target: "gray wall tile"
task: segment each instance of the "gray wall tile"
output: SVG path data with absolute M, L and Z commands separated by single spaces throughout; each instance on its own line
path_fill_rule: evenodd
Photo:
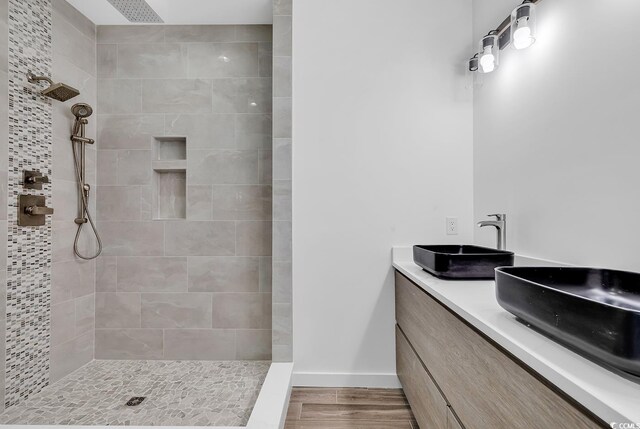
M 141 190 L 139 186 L 98 186 L 96 192 L 96 202 L 97 206 L 96 215 L 97 220 L 108 220 L 112 221 L 123 220 L 141 220 Z
M 291 222 L 285 221 L 273 221 L 273 261 L 290 261 L 292 258 L 292 228 Z
M 117 162 L 117 181 L 119 185 L 146 185 L 150 184 L 152 175 L 151 165 L 152 151 L 148 150 L 125 150 L 118 151 Z
M 273 219 L 277 221 L 292 221 L 292 182 L 289 180 L 273 180 Z
M 275 345 L 275 343 L 272 347 L 272 362 L 293 362 L 293 345 Z
M 117 50 L 117 78 L 179 78 L 186 77 L 187 73 L 187 49 L 186 45 L 164 43 L 164 44 L 152 43 L 154 44 L 126 44 L 118 45 Z
M 271 115 L 265 114 L 244 114 L 236 116 L 235 124 L 236 128 L 236 145 L 237 149 L 271 149 L 272 145 L 272 119 Z
M 266 42 L 270 42 L 272 39 L 272 25 L 237 25 L 236 28 L 236 41 Z
M 104 256 L 130 256 L 134 255 L 143 256 L 161 256 L 164 252 L 164 228 L 161 223 L 153 222 L 118 222 L 104 221 L 99 224 L 101 234 L 103 238 L 103 252 Z
M 77 185 L 75 182 L 64 180 L 57 180 L 51 184 L 52 194 L 51 204 L 55 209 L 52 220 L 60 221 L 76 219 L 77 211 Z
M 213 314 L 212 324 L 213 328 L 254 329 L 271 329 L 271 294 L 249 293 L 215 293 L 213 296 L 212 314 Z
M 189 291 L 200 292 L 259 292 L 259 258 L 251 257 L 189 257 Z
M 268 356 L 270 339 L 262 332 L 270 322 L 271 263 L 272 165 L 272 97 L 271 82 L 272 58 L 272 26 L 119 26 L 98 28 L 98 72 L 101 77 L 97 121 L 97 190 L 99 226 L 105 242 L 104 256 L 98 260 L 96 285 L 101 292 L 115 296 L 141 293 L 140 322 L 135 328 L 97 328 L 96 356 L 104 358 L 207 359 L 236 358 L 236 332 L 232 330 L 214 330 L 212 293 L 247 293 L 254 298 L 234 307 L 246 310 L 244 315 L 227 314 L 227 318 L 237 317 L 239 326 L 251 328 L 243 336 L 242 355 L 250 359 Z M 186 221 L 150 221 L 157 212 L 157 185 L 151 163 L 157 149 L 153 136 L 185 137 L 187 146 Z M 63 239 L 73 231 L 60 224 L 58 236 Z M 66 107 L 58 112 L 61 121 L 69 121 Z M 67 139 L 68 129 L 60 128 L 60 142 Z M 60 151 L 58 157 L 69 164 L 68 154 Z M 61 247 L 56 254 L 61 255 L 70 249 Z M 61 179 L 73 181 L 73 175 Z
M 142 113 L 142 81 L 135 79 L 98 79 L 97 88 L 98 100 L 97 107 L 99 114 L 121 114 Z
M 188 182 L 193 185 L 224 184 L 257 184 L 259 178 L 258 151 L 205 150 L 192 150 L 188 152 Z
M 292 64 L 291 57 L 273 57 L 273 64 L 274 75 L 273 86 L 273 93 L 274 97 L 292 97 Z
M 156 79 L 154 80 L 143 80 L 142 87 L 142 108 L 144 113 L 208 113 L 212 112 L 212 103 L 211 84 L 209 81 L 198 79 Z
M 234 149 L 236 146 L 235 142 L 236 130 L 234 122 L 236 116 L 224 114 L 204 115 L 179 114 L 175 115 L 166 115 L 165 124 L 165 134 L 171 136 L 186 136 L 188 149 Z
M 191 360 L 231 360 L 236 359 L 236 334 L 234 330 L 182 329 L 167 329 L 165 332 L 165 348 L 164 359 Z
M 187 291 L 188 287 L 187 282 L 187 258 L 181 257 L 119 257 L 117 264 L 117 290 L 124 292 L 176 292 Z
M 97 26 L 97 43 L 102 44 L 146 43 L 163 43 L 165 34 L 164 26 L 148 25 L 118 25 L 116 26 Z
M 193 293 L 173 293 L 169 294 L 165 293 L 142 294 L 142 316 L 141 321 L 143 328 L 211 328 L 212 320 L 212 315 L 211 294 Z
M 273 0 L 273 15 L 292 15 L 293 9 L 293 0 Z
M 212 218 L 218 220 L 267 220 L 271 219 L 272 190 L 270 186 L 266 185 L 214 185 L 212 191 Z
M 117 288 L 117 257 L 101 256 L 96 261 L 96 292 L 116 292 Z
M 88 295 L 94 294 L 94 281 L 95 263 L 92 261 L 79 261 L 71 260 L 69 261 L 52 263 L 51 274 L 52 289 L 51 290 L 51 298 L 52 304 L 59 303 Z
M 71 340 L 61 344 L 51 346 L 50 363 L 50 382 L 54 383 L 77 369 L 88 363 L 93 359 L 94 347 L 94 335 L 92 331 L 83 334 Z
M 193 185 L 187 187 L 187 218 L 190 220 L 212 220 L 213 215 L 212 212 L 212 187 L 204 185 Z
M 75 300 L 75 332 L 76 336 L 89 332 L 93 334 L 95 327 L 95 295 L 92 294 L 87 296 L 79 298 Z
M 60 56 L 91 75 L 96 77 L 96 65 L 95 56 L 96 46 L 94 40 L 88 37 L 80 30 L 69 24 L 63 15 L 54 10 L 52 15 L 53 25 L 52 39 L 55 46 L 53 50 L 53 57 Z
M 95 24 L 67 2 L 66 0 L 52 0 L 52 6 L 54 11 L 60 14 L 66 21 L 68 25 L 71 25 L 81 32 L 85 36 L 95 43 L 96 39 L 96 28 Z
M 81 264 L 85 263 L 74 255 L 73 246 L 77 230 L 77 225 L 69 220 L 62 221 L 52 221 L 52 262 L 76 261 Z M 82 232 L 79 238 L 78 245 L 80 252 L 85 253 L 91 253 L 95 251 L 96 244 L 94 236 L 89 228 L 83 228 Z M 89 283 L 93 284 L 93 278 L 91 275 Z
M 255 77 L 259 76 L 258 43 L 198 43 L 188 45 L 188 77 L 193 78 L 213 78 L 236 77 Z
M 272 257 L 260 257 L 259 288 L 260 293 L 272 293 Z
M 271 42 L 260 42 L 259 45 L 258 55 L 259 59 L 259 75 L 262 77 L 271 77 L 273 74 L 273 46 Z
M 100 114 L 98 117 L 98 134 L 97 143 L 99 149 L 151 149 L 153 136 L 162 136 L 164 133 L 164 119 L 163 115 L 108 115 Z
M 270 256 L 272 252 L 272 226 L 271 222 L 265 221 L 237 221 L 237 232 L 236 236 L 237 244 L 236 254 L 242 256 Z
M 141 301 L 140 294 L 136 293 L 97 293 L 95 306 L 96 314 L 95 318 L 96 328 L 141 328 Z
M 284 303 L 273 303 L 273 345 L 290 345 L 292 340 L 292 304 Z
M 291 138 L 292 134 L 292 98 L 273 98 L 273 134 L 274 138 Z
M 273 139 L 273 156 L 272 160 L 273 164 L 273 180 L 292 180 L 292 152 L 291 139 Z
M 204 42 L 233 42 L 236 38 L 236 28 L 232 25 L 174 25 L 166 27 L 165 36 L 166 42 L 181 42 L 185 43 Z
M 272 334 L 271 330 L 237 330 L 237 359 L 246 360 L 270 360 L 272 356 L 271 352 Z
M 58 345 L 74 338 L 75 336 L 75 300 L 70 300 L 51 306 L 51 345 Z
M 272 101 L 271 78 L 225 78 L 211 80 L 213 99 L 213 111 L 216 113 L 270 113 L 272 110 Z
M 96 329 L 95 351 L 96 359 L 163 359 L 163 330 L 159 329 Z
M 97 183 L 100 185 L 118 185 L 117 174 L 117 169 L 118 151 L 108 150 L 99 150 L 97 153 Z
M 259 182 L 263 184 L 272 184 L 273 178 L 273 170 L 272 151 L 268 150 L 260 150 L 259 153 Z
M 292 56 L 292 16 L 274 16 L 273 27 L 273 45 L 274 57 L 283 56 Z
M 223 221 L 210 222 L 200 221 L 187 221 L 185 222 L 168 222 L 166 225 L 166 254 L 176 256 L 230 256 L 235 254 L 236 245 L 235 242 L 235 223 Z
M 117 45 L 113 44 L 106 44 L 102 45 L 97 45 L 97 77 L 102 78 L 113 78 L 117 77 Z
M 273 262 L 272 270 L 273 268 L 273 303 L 292 303 L 292 263 L 288 261 Z

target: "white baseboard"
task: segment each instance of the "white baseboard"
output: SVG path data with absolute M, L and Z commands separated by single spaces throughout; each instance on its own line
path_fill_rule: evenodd
M 302 387 L 333 387 L 337 388 L 344 387 L 390 388 L 400 388 L 401 385 L 396 374 L 382 373 L 314 373 L 294 372 L 293 377 L 293 386 Z

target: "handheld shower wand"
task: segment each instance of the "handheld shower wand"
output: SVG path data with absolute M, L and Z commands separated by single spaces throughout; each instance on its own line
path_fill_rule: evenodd
M 82 259 L 89 260 L 97 258 L 102 251 L 102 242 L 96 227 L 89 211 L 89 199 L 91 187 L 86 181 L 85 145 L 94 143 L 93 139 L 85 137 L 85 127 L 88 123 L 87 118 L 94 112 L 89 104 L 79 103 L 72 106 L 71 110 L 75 117 L 75 121 L 71 138 L 76 175 L 78 187 L 78 215 L 74 221 L 78 226 L 74 242 L 74 251 L 75 255 Z M 80 235 L 83 227 L 87 222 L 90 225 L 96 238 L 98 248 L 95 254 L 87 256 L 81 253 L 78 246 Z

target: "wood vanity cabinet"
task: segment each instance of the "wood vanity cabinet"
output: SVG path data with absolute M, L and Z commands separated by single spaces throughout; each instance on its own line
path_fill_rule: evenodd
M 396 271 L 396 334 L 397 372 L 417 421 L 422 429 L 500 429 L 596 428 L 608 427 L 553 388 L 540 377 L 446 308 L 421 288 Z

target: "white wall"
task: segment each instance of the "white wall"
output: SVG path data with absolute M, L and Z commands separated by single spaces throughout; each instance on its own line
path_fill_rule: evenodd
M 294 358 L 297 383 L 324 384 L 387 384 L 395 381 L 393 284 L 390 255 L 392 245 L 423 243 L 469 242 L 472 238 L 472 105 L 470 88 L 465 88 L 464 62 L 471 51 L 471 0 L 349 0 L 307 0 L 294 3 L 294 121 L 293 158 Z M 460 236 L 445 236 L 445 216 L 457 216 L 460 220 Z
M 637 44 L 640 39 L 640 2 L 629 0 L 554 0 L 540 2 L 538 9 L 538 42 L 529 50 L 518 52 L 508 49 L 503 52 L 501 67 L 476 87 L 474 96 L 475 206 L 476 217 L 500 211 L 509 214 L 509 248 L 521 254 L 572 263 L 640 270 L 640 192 L 640 107 L 640 51 Z M 518 2 L 512 0 L 474 1 L 474 36 L 476 40 L 503 19 Z M 483 244 L 495 244 L 493 231 L 477 231 L 476 240 Z

